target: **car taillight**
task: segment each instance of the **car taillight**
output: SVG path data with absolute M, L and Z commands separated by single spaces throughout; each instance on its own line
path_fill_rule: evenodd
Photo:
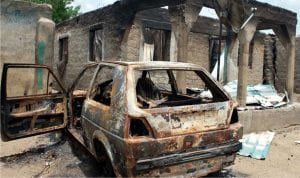
M 130 117 L 130 123 L 129 132 L 129 136 L 133 137 L 137 137 L 144 136 L 152 137 L 153 135 L 150 125 L 148 123 L 145 118 L 140 118 Z
M 238 122 L 239 121 L 238 117 L 238 113 L 236 107 L 233 111 L 231 118 L 230 124 L 233 124 Z

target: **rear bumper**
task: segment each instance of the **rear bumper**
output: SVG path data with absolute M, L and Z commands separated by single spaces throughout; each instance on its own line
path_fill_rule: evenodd
M 126 172 L 127 170 L 126 176 L 138 176 L 136 177 L 144 176 L 148 177 L 163 176 L 184 176 L 188 175 L 193 177 L 204 176 L 211 172 L 215 172 L 222 169 L 222 168 L 233 164 L 235 159 L 235 156 L 241 147 L 241 143 L 238 141 L 242 136 L 242 126 L 238 123 L 233 123 L 229 128 L 199 133 L 169 137 L 161 139 L 141 138 L 127 139 L 127 155 Z
M 241 147 L 241 143 L 239 142 L 232 142 L 234 143 L 230 143 L 207 149 L 184 153 L 177 154 L 173 154 L 165 156 L 154 158 L 141 160 L 137 161 L 136 170 L 137 172 L 141 172 L 147 170 L 155 168 L 168 166 L 187 163 L 188 162 L 193 162 L 199 160 L 203 160 L 211 158 L 217 158 L 223 156 L 227 156 L 234 155 Z

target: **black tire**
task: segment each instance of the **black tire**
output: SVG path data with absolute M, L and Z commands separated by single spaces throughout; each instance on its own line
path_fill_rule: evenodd
M 114 171 L 111 161 L 107 153 L 105 148 L 101 142 L 97 141 L 95 141 L 95 149 L 97 156 L 97 160 L 98 160 L 101 173 L 101 176 L 106 177 L 116 177 Z

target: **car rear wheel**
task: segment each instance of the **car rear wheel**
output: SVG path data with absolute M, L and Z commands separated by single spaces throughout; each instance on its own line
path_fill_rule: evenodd
M 115 175 L 113 167 L 110 159 L 107 153 L 105 148 L 101 142 L 97 141 L 95 141 L 95 150 L 97 155 L 97 159 L 99 163 L 100 170 L 102 174 L 103 177 L 115 177 Z

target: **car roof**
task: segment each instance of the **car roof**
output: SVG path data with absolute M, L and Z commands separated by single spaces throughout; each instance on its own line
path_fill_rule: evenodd
M 106 64 L 114 64 L 126 66 L 138 69 L 169 69 L 167 68 L 176 69 L 192 69 L 203 70 L 203 67 L 200 66 L 195 64 L 189 63 L 177 62 L 159 61 L 149 61 L 151 62 L 139 61 L 132 62 L 124 61 L 104 61 L 98 63 L 102 64 L 108 63 Z

